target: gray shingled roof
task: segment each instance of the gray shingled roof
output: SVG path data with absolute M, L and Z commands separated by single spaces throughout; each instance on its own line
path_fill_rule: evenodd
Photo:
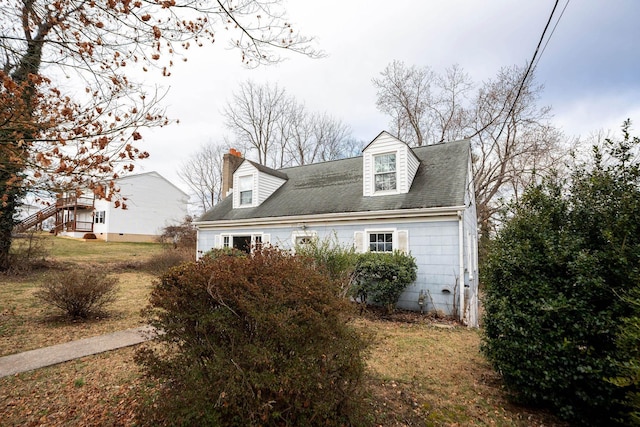
M 235 220 L 335 213 L 460 206 L 464 205 L 465 186 L 469 157 L 469 140 L 458 141 L 415 148 L 412 150 L 421 161 L 409 193 L 385 196 L 363 197 L 362 156 L 358 157 L 308 165 L 280 169 L 276 172 L 287 175 L 288 181 L 258 207 L 236 209 L 232 209 L 232 196 L 229 196 L 202 216 L 198 221 Z

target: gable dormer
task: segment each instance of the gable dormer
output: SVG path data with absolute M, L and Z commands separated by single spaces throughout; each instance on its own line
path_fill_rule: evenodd
M 283 173 L 258 164 L 245 159 L 233 174 L 233 184 L 232 188 L 233 208 L 246 208 L 257 207 L 269 197 L 287 181 L 287 175 Z
M 408 145 L 387 132 L 383 131 L 369 144 L 363 150 L 363 196 L 376 196 L 408 193 L 420 163 L 419 160 Z

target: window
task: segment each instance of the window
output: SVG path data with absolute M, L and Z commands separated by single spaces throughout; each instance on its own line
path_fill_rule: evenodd
M 379 233 L 369 233 L 369 251 L 374 252 L 393 252 L 393 233 L 389 232 L 385 232 Z
M 396 154 L 393 153 L 374 156 L 374 185 L 375 191 L 396 190 Z
M 103 224 L 105 223 L 106 211 L 96 211 L 94 215 L 94 223 L 99 224 Z
M 268 244 L 270 240 L 270 234 L 265 234 L 261 233 L 259 234 L 240 234 L 236 235 L 230 234 L 222 234 L 216 237 L 215 247 L 220 248 L 234 248 L 248 253 L 252 252 L 254 248 L 259 249 L 261 248 L 263 244 Z
M 298 246 L 302 246 L 307 245 L 311 243 L 313 238 L 310 236 L 297 236 L 296 239 L 295 244 Z
M 253 180 L 253 176 L 249 175 L 250 176 L 245 176 L 239 177 L 239 192 L 240 200 L 239 205 L 243 206 L 248 205 L 252 205 Z

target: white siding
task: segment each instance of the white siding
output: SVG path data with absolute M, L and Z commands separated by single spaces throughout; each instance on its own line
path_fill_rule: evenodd
M 232 193 L 233 209 L 251 207 L 257 206 L 257 179 L 258 171 L 250 162 L 244 161 L 233 174 L 233 186 Z M 252 205 L 246 205 L 240 206 L 239 178 L 245 176 L 253 176 Z
M 128 199 L 121 202 L 126 204 L 127 209 L 115 208 L 114 203 L 98 199 L 95 203 L 95 211 L 106 211 L 105 224 L 94 224 L 94 233 L 100 238 L 100 233 L 122 235 L 125 241 L 127 235 L 160 235 L 163 228 L 172 223 L 177 223 L 183 220 L 187 213 L 188 196 L 157 173 L 151 172 L 120 179 L 116 182 L 120 190 L 119 196 Z
M 407 146 L 408 153 L 407 154 L 407 185 L 408 183 L 407 191 L 409 191 L 414 178 L 416 174 L 419 167 L 420 163 L 419 159 L 410 151 Z
M 234 173 L 233 178 L 233 209 L 258 206 L 274 193 L 279 188 L 287 181 L 260 171 L 248 161 L 244 161 L 241 165 Z M 240 205 L 240 198 L 238 181 L 240 177 L 253 176 L 253 184 L 252 205 Z
M 279 188 L 286 182 L 285 180 L 259 171 L 258 176 L 258 181 L 257 185 L 258 189 L 258 204 L 260 204 L 268 198 Z
M 404 143 L 385 132 L 380 135 L 366 147 L 363 153 L 363 196 L 373 196 L 381 194 L 388 194 L 393 192 L 376 193 L 374 190 L 374 184 L 373 180 L 374 172 L 373 167 L 374 161 L 374 157 L 381 154 L 396 153 L 396 164 L 397 184 L 396 193 L 408 193 L 416 173 L 419 165 L 419 161 L 408 146 Z

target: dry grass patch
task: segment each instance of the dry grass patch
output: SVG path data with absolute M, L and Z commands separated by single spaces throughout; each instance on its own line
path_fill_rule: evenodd
M 0 379 L 0 423 L 4 426 L 96 426 L 134 425 L 135 410 L 140 402 L 139 391 L 144 389 L 137 366 L 133 361 L 134 347 L 119 350 L 80 359 L 55 366 Z
M 355 325 L 374 332 L 377 337 L 370 356 L 364 383 L 367 390 L 371 426 L 460 426 L 464 425 L 531 426 L 564 426 L 546 413 L 509 404 L 497 376 L 479 354 L 479 331 L 459 327 L 448 329 L 441 328 L 428 321 L 414 323 L 369 319 L 358 319 Z M 148 381 L 142 378 L 140 369 L 133 361 L 134 347 L 79 359 L 52 367 L 0 379 L 0 418 L 4 426 L 33 426 L 40 425 L 61 426 L 144 425 L 144 420 L 135 420 L 136 410 L 148 394 L 153 392 Z
M 156 243 L 139 243 L 107 242 L 100 240 L 81 240 L 49 236 L 51 244 L 50 257 L 52 260 L 61 262 L 95 264 L 124 263 L 134 265 L 139 262 L 143 262 L 160 253 L 163 251 L 163 245 Z
M 377 337 L 372 347 L 364 382 L 373 426 L 460 426 L 464 425 L 531 426 L 559 426 L 564 425 L 546 413 L 512 405 L 507 400 L 498 377 L 480 354 L 480 331 L 436 322 L 415 313 L 399 312 L 387 320 L 374 316 L 356 319 L 356 325 L 374 333 Z M 118 299 L 109 309 L 109 317 L 74 322 L 41 305 L 33 295 L 44 272 L 36 272 L 18 277 L 0 276 L 0 356 L 139 326 L 141 322 L 140 309 L 147 304 L 155 274 L 135 270 L 164 249 L 160 245 L 70 241 L 66 239 L 55 239 L 51 256 L 58 261 L 50 266 L 99 265 L 120 279 Z M 135 418 L 135 413 L 145 395 L 154 391 L 132 359 L 136 348 L 127 348 L 0 379 L 0 426 L 92 426 L 145 424 Z
M 559 426 L 565 425 L 546 413 L 512 405 L 507 400 L 499 378 L 480 354 L 480 334 L 478 330 L 436 323 L 425 319 L 412 323 L 364 319 L 358 321 L 359 326 L 376 332 L 377 340 L 368 361 L 368 387 L 370 391 L 372 409 L 377 415 L 377 421 L 386 426 L 417 425 L 438 426 L 483 425 Z
M 43 305 L 34 295 L 42 279 L 39 274 L 28 278 L 12 279 L 0 286 L 0 356 L 6 355 L 102 334 L 139 326 L 143 323 L 139 312 L 147 303 L 154 276 L 148 273 L 132 271 L 123 271 L 112 274 L 119 280 L 119 289 L 115 303 L 107 308 L 107 317 L 99 318 L 94 317 L 86 320 L 71 320 L 58 310 Z
M 38 301 L 34 294 L 46 276 L 46 270 L 38 270 L 16 275 L 0 275 L 0 356 L 20 352 L 139 326 L 143 323 L 139 311 L 147 304 L 152 284 L 157 275 L 144 271 L 137 271 L 138 266 L 158 255 L 164 250 L 162 245 L 146 243 L 120 243 L 99 241 L 85 241 L 61 238 L 46 234 L 41 234 L 48 248 L 49 271 L 84 267 L 88 265 L 102 269 L 118 279 L 119 289 L 115 303 L 107 307 L 106 316 L 90 318 L 86 320 L 71 320 L 59 311 Z

